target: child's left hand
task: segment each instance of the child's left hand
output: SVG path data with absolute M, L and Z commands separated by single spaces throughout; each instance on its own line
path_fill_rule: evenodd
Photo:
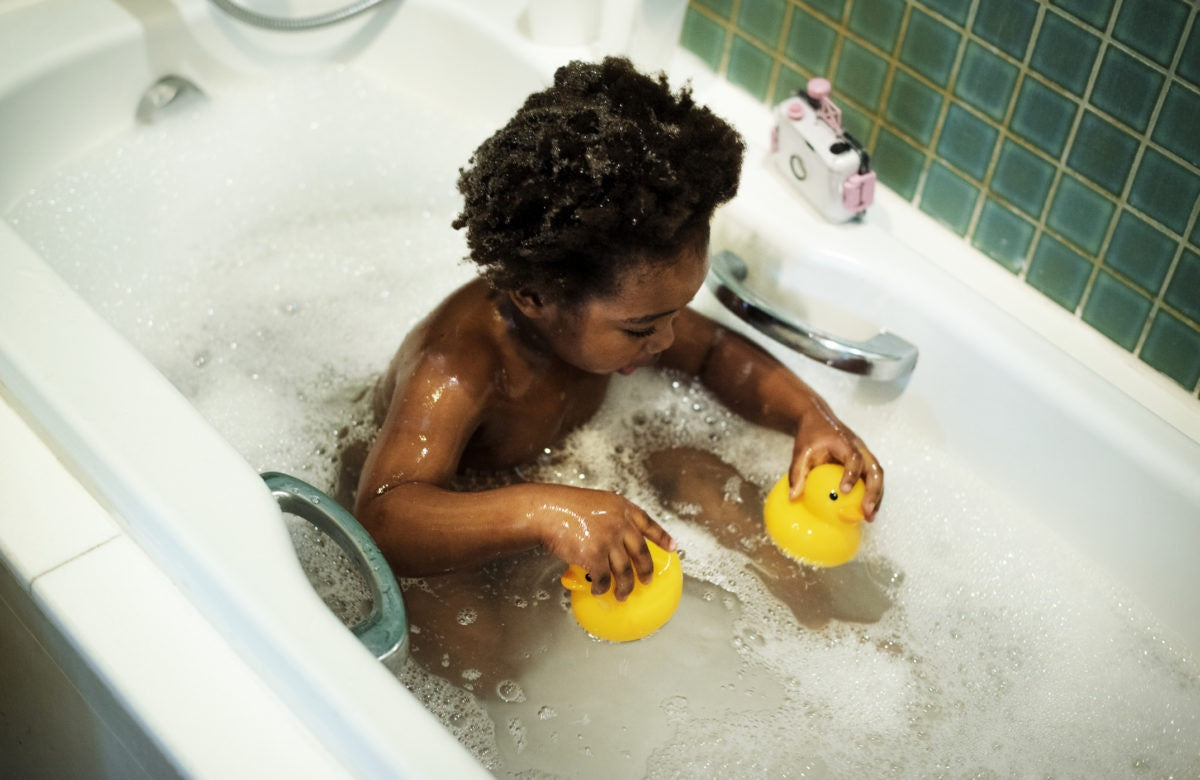
M 837 418 L 817 393 L 763 348 L 690 309 L 685 309 L 675 321 L 675 341 L 662 357 L 663 365 L 698 377 L 730 408 L 748 420 L 784 432 L 795 432 L 793 455 L 788 474 L 791 499 L 799 498 L 809 471 L 816 466 L 831 462 L 841 463 L 845 471 L 840 490 L 847 494 L 861 477 L 865 482 L 865 495 L 862 506 L 866 519 L 872 520 L 881 500 L 883 489 L 883 470 L 878 461 L 858 436 Z
M 844 467 L 844 475 L 839 488 L 843 494 L 849 493 L 859 478 L 864 480 L 866 491 L 862 506 L 866 520 L 872 521 L 882 499 L 883 485 L 883 470 L 876 458 L 857 435 L 821 404 L 816 404 L 803 418 L 795 438 L 791 465 L 789 471 L 790 497 L 793 501 L 801 495 L 807 475 L 813 467 L 834 461 Z

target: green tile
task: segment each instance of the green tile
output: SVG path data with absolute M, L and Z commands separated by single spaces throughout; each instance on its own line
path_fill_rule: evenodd
M 778 43 L 783 24 L 786 6 L 784 0 L 753 0 L 753 2 L 742 2 L 736 22 L 739 29 L 772 50 Z
M 834 84 L 836 90 L 846 95 L 869 110 L 878 110 L 888 67 L 886 61 L 850 39 L 846 39 L 843 43 Z
M 1133 289 L 1106 272 L 1101 271 L 1097 276 L 1082 312 L 1083 319 L 1126 350 L 1132 351 L 1140 336 L 1150 312 L 1151 302 Z
M 1032 0 L 979 0 L 975 18 L 972 27 L 972 32 L 1019 60 L 1024 57 L 1038 12 L 1038 4 Z
M 973 41 L 967 46 L 956 80 L 954 91 L 956 95 L 994 119 L 1000 120 L 1004 118 L 1018 75 L 1017 68 Z
M 969 15 L 971 0 L 918 0 L 925 6 L 939 13 L 960 25 L 964 25 Z
M 992 177 L 992 190 L 1035 219 L 1040 216 L 1050 190 L 1055 173 L 1055 166 L 1010 140 L 1005 140 Z
M 723 52 L 726 32 L 723 26 L 690 7 L 685 16 L 681 39 L 682 45 L 701 59 L 714 71 L 719 69 Z
M 809 7 L 822 13 L 836 22 L 841 22 L 844 14 L 845 0 L 805 0 L 805 4 Z
M 773 107 L 785 99 L 792 96 L 807 83 L 809 77 L 785 61 L 781 63 L 780 73 L 776 81 L 773 94 L 769 97 L 769 102 Z
M 875 124 L 871 116 L 860 111 L 851 104 L 842 102 L 840 106 L 842 113 L 842 122 L 843 130 L 861 143 L 865 143 L 866 139 L 870 138 Z
M 1051 0 L 1052 4 L 1064 10 L 1102 30 L 1106 29 L 1115 0 Z
M 905 3 L 897 0 L 854 0 L 850 10 L 848 24 L 850 31 L 886 52 L 891 53 L 894 49 L 904 13 Z
M 733 0 L 691 0 L 692 3 L 707 8 L 727 20 L 732 18 Z
M 760 100 L 766 100 L 771 72 L 774 63 L 772 57 L 747 39 L 735 34 L 730 52 L 730 57 L 727 69 L 727 77 L 730 82 L 745 89 L 752 95 Z
M 1162 75 L 1115 47 L 1109 47 L 1105 55 L 1089 100 L 1094 105 L 1139 131 L 1145 131 L 1162 87 L 1164 79 Z
M 1174 257 L 1178 241 L 1128 211 L 1122 211 L 1105 256 L 1105 264 L 1123 274 L 1151 295 L 1156 295 L 1160 289 Z
M 1154 318 L 1140 357 L 1144 362 L 1165 374 L 1190 391 L 1195 388 L 1200 376 L 1200 332 L 1167 312 L 1160 310 Z
M 813 74 L 824 77 L 828 75 L 829 68 L 837 37 L 836 30 L 802 8 L 794 8 L 785 47 L 785 53 L 788 60 L 795 63 Z
M 884 115 L 887 121 L 910 135 L 922 144 L 930 144 L 937 124 L 943 98 L 939 94 L 920 82 L 914 77 L 901 70 L 896 70 Z
M 1037 72 L 1077 95 L 1083 94 L 1092 70 L 1095 57 L 1100 47 L 1100 39 L 1085 28 L 1057 14 L 1046 13 L 1030 63 Z
M 1193 165 L 1200 167 L 1200 106 L 1200 95 L 1178 83 L 1173 83 L 1170 88 L 1156 122 L 1152 136 L 1154 140 L 1175 153 Z
M 1200 254 L 1185 250 L 1164 295 L 1165 302 L 1196 322 L 1200 324 Z
M 1188 14 L 1187 5 L 1181 0 L 1124 0 L 1113 30 L 1114 37 L 1162 65 L 1167 66 L 1171 62 Z
M 875 143 L 872 158 L 872 166 L 876 171 L 880 182 L 889 187 L 906 199 L 911 200 L 917 190 L 925 159 L 922 151 L 883 127 Z
M 936 150 L 939 157 L 951 163 L 975 178 L 982 180 L 989 165 L 992 153 L 999 135 L 999 131 L 983 120 L 976 117 L 957 104 L 952 103 L 946 115 Z
M 1026 140 L 1051 156 L 1058 157 L 1064 149 L 1078 107 L 1076 103 L 1032 78 L 1026 78 L 1023 82 L 1009 126 Z
M 1200 177 L 1153 149 L 1149 147 L 1144 153 L 1129 196 L 1130 203 L 1180 234 L 1185 230 L 1194 203 L 1200 195 Z
M 1099 116 L 1089 111 L 1084 114 L 1070 151 L 1067 162 L 1069 167 L 1115 195 L 1120 195 L 1133 164 L 1139 145 L 1139 140 Z
M 1189 81 L 1194 85 L 1200 86 L 1200 23 L 1193 21 L 1192 27 L 1187 40 L 1184 45 L 1182 55 L 1177 66 L 1177 74 Z
M 901 61 L 941 86 L 947 86 L 953 67 L 955 58 L 962 36 L 954 29 L 922 11 L 915 9 L 911 13 L 900 55 Z
M 922 192 L 920 206 L 921 210 L 945 224 L 961 236 L 965 235 L 980 189 L 939 163 L 934 162 L 927 176 Z
M 1017 273 L 1022 267 L 1035 231 L 1034 225 L 998 202 L 990 198 L 985 201 L 972 241 L 974 246 L 1012 272 Z
M 1047 225 L 1092 255 L 1098 252 L 1115 209 L 1115 204 L 1070 176 L 1063 175 L 1048 212 Z
M 1079 304 L 1093 269 L 1092 263 L 1078 252 L 1048 234 L 1043 234 L 1034 253 L 1027 276 L 1027 282 L 1066 309 L 1074 312 Z

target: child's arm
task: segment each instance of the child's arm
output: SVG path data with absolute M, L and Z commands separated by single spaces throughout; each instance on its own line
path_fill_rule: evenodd
M 722 327 L 690 309 L 685 309 L 675 321 L 675 340 L 662 359 L 662 365 L 696 376 L 730 408 L 750 421 L 793 435 L 795 440 L 789 475 L 792 498 L 798 497 L 810 468 L 831 461 L 841 463 L 846 471 L 840 490 L 847 493 L 861 476 L 867 489 L 862 508 L 868 519 L 872 518 L 882 498 L 883 470 L 875 457 L 851 429 L 841 422 L 817 393 L 767 352 L 743 337 Z
M 632 590 L 635 576 L 648 583 L 654 566 L 644 542 L 647 537 L 669 551 L 676 546 L 670 536 L 639 507 L 614 493 L 560 485 L 520 484 L 479 492 L 455 492 L 444 487 L 456 472 L 462 454 L 487 404 L 490 376 L 471 377 L 468 370 L 452 374 L 439 370 L 434 361 L 426 360 L 398 382 L 385 422 L 365 464 L 354 511 L 399 575 L 418 576 L 480 564 L 497 556 L 542 546 L 548 552 L 593 574 L 593 592 L 604 593 L 613 581 L 617 598 L 624 599 Z

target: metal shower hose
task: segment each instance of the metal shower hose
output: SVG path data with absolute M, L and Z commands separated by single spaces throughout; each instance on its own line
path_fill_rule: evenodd
M 349 19 L 375 7 L 387 0 L 357 0 L 341 8 L 324 13 L 306 17 L 294 18 L 269 16 L 252 11 L 229 0 L 211 0 L 212 3 L 229 15 L 245 23 L 267 29 L 282 31 L 297 31 L 308 30 L 330 25 Z

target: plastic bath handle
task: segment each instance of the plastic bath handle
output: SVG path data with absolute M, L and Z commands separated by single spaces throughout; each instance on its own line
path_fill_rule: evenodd
M 398 652 L 407 653 L 408 622 L 401 592 L 386 560 L 367 532 L 350 513 L 322 491 L 297 478 L 277 472 L 268 472 L 261 475 L 282 510 L 303 518 L 334 540 L 347 555 L 367 582 L 373 601 L 372 610 L 366 619 L 350 629 L 378 660 L 385 660 Z

